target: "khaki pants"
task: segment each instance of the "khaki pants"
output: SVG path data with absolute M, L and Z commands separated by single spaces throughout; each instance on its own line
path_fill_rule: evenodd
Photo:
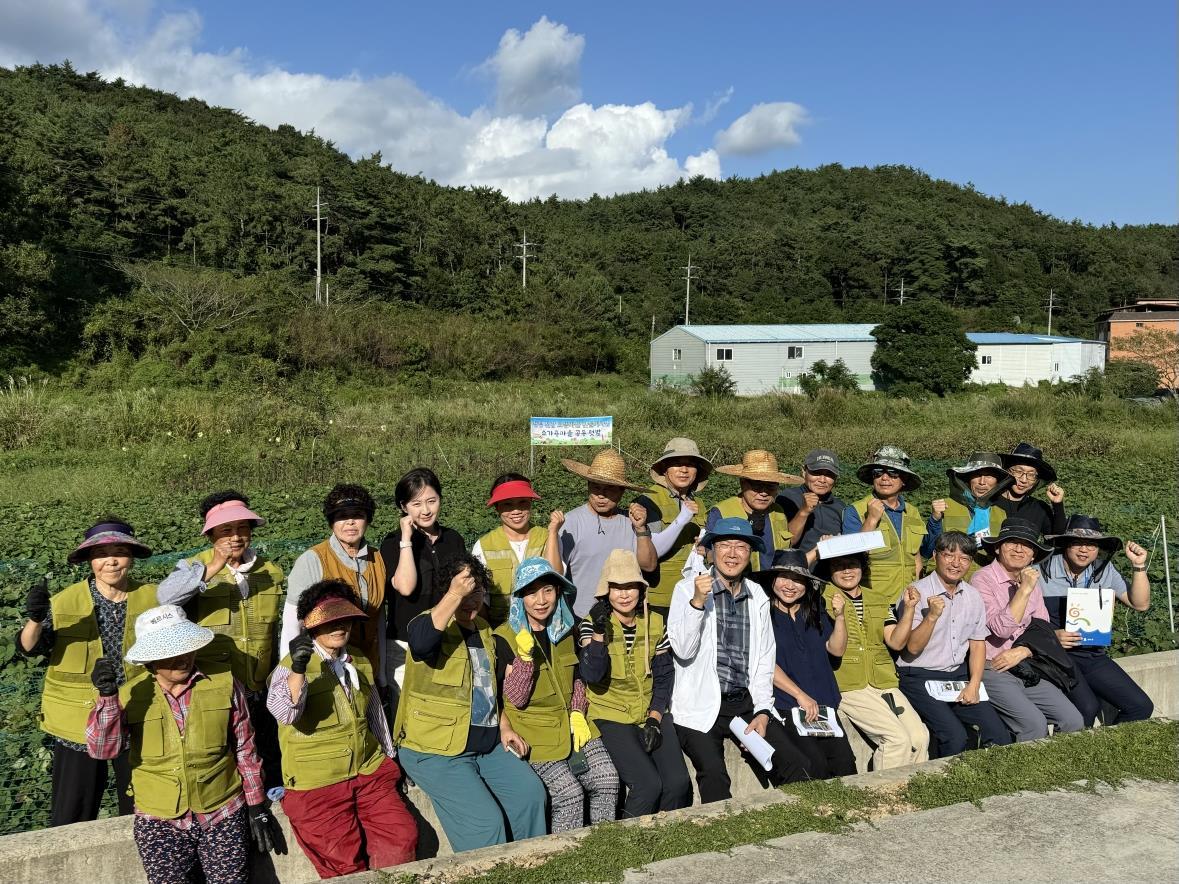
M 839 711 L 875 745 L 872 761 L 872 770 L 888 769 L 928 760 L 929 734 L 916 711 L 898 689 L 881 690 L 869 685 L 858 690 L 842 693 Z M 885 699 L 886 694 L 891 696 L 896 706 L 904 710 L 900 716 L 894 713 Z

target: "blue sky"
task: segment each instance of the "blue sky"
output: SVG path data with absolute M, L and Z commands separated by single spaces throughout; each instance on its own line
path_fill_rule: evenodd
M 1174 2 L 1042 2 L 642 3 L 401 3 L 155 2 L 144 0 L 6 0 L 0 13 L 0 65 L 72 58 L 78 66 L 231 106 L 270 126 L 286 121 L 322 134 L 355 155 L 379 149 L 394 167 L 449 183 L 497 185 L 512 197 L 603 194 L 668 183 L 685 174 L 750 175 L 792 166 L 905 164 L 1056 215 L 1096 223 L 1176 222 L 1176 12 Z

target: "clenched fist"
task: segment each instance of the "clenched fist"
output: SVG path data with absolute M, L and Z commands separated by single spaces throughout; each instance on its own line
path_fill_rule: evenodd
M 933 519 L 940 522 L 944 515 L 947 507 L 947 503 L 945 499 L 936 499 L 932 501 L 931 506 Z
M 926 617 L 930 619 L 935 619 L 941 616 L 944 611 L 945 605 L 945 598 L 939 595 L 929 597 L 928 602 L 928 610 Z
M 710 574 L 701 574 L 696 577 L 694 581 L 694 587 L 693 604 L 699 608 L 703 608 L 705 601 L 712 590 L 713 580 Z

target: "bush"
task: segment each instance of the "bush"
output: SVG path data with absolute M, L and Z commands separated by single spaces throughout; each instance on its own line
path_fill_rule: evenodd
M 1112 394 L 1122 398 L 1137 398 L 1153 396 L 1160 386 L 1159 372 L 1153 364 L 1139 360 L 1125 359 L 1117 359 L 1109 362 L 1105 369 L 1106 386 Z
M 803 394 L 814 400 L 822 389 L 846 392 L 856 392 L 860 389 L 858 382 L 843 360 L 839 358 L 829 366 L 824 359 L 813 363 L 811 372 L 803 373 L 799 378 L 799 384 Z
M 940 397 L 962 390 L 975 367 L 975 344 L 968 339 L 961 329 L 958 317 L 950 307 L 935 299 L 921 298 L 891 310 L 888 315 L 872 332 L 877 341 L 877 346 L 871 358 L 874 382 L 879 389 L 892 393 L 911 397 L 913 389 L 920 387 Z
M 736 383 L 725 367 L 706 367 L 692 378 L 689 387 L 694 395 L 714 399 L 735 397 L 736 391 Z

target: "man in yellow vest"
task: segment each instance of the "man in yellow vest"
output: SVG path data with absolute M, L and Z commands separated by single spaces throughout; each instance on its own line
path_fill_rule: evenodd
M 179 606 L 165 604 L 145 611 L 135 619 L 135 644 L 126 652 L 126 660 L 148 668 L 118 688 L 116 660 L 99 659 L 91 679 L 99 695 L 87 721 L 87 749 L 92 758 L 111 759 L 129 741 L 132 789 L 136 811 L 133 833 L 150 884 L 188 880 L 189 874 L 199 868 L 208 884 L 245 884 L 249 879 L 249 848 L 251 837 L 260 851 L 268 852 L 283 844 L 281 830 L 269 812 L 264 790 L 244 689 L 225 666 L 196 666 L 197 652 L 213 640 L 214 633 L 189 621 Z
M 121 660 L 134 638 L 132 625 L 137 615 L 156 604 L 155 587 L 130 578 L 133 559 L 149 557 L 152 551 L 135 537 L 132 527 L 121 519 L 109 515 L 87 530 L 83 541 L 66 559 L 71 566 L 87 562 L 91 572 L 88 578 L 71 585 L 51 597 L 44 579 L 30 589 L 24 611 L 25 622 L 17 638 L 16 649 L 21 654 L 48 656 L 39 721 L 41 729 L 53 738 L 51 826 L 96 820 L 108 779 L 108 760 L 97 761 L 86 752 L 86 720 L 94 699 L 90 676 L 101 659 Z M 133 808 L 129 795 L 130 769 L 126 753 L 111 755 L 120 814 L 130 814 Z M 138 666 L 128 663 L 120 667 L 115 681 L 120 684 L 142 671 Z
M 740 478 L 740 491 L 738 495 L 721 501 L 710 510 L 706 522 L 707 531 L 712 532 L 720 519 L 741 518 L 749 522 L 754 536 L 761 539 L 763 551 L 753 551 L 750 560 L 750 569 L 761 570 L 761 561 L 771 561 L 774 551 L 790 548 L 792 535 L 788 526 L 789 520 L 785 511 L 777 499 L 782 485 L 800 485 L 804 481 L 800 476 L 779 472 L 775 455 L 765 450 L 752 450 L 745 453 L 740 464 L 717 467 L 717 472 Z
M 923 561 L 920 550 L 927 530 L 917 508 L 904 500 L 904 492 L 916 490 L 921 484 L 921 478 L 909 467 L 910 459 L 898 446 L 886 445 L 877 450 L 872 460 L 857 469 L 857 479 L 872 488 L 872 493 L 850 505 L 844 511 L 843 534 L 880 531 L 885 545 L 869 552 L 869 570 L 864 584 L 897 602 L 908 585 L 921 576 Z
M 682 578 L 685 565 L 704 529 L 706 512 L 697 497 L 706 485 L 713 468 L 712 463 L 701 455 L 696 442 L 683 436 L 670 439 L 662 453 L 649 470 L 654 484 L 635 501 L 647 510 L 647 526 L 652 532 L 652 542 L 659 559 L 658 569 L 650 573 L 645 598 L 648 607 L 666 619 L 675 585 Z
M 560 555 L 560 530 L 563 524 L 562 513 L 551 512 L 547 528 L 530 525 L 533 501 L 541 499 L 526 476 L 516 473 L 507 473 L 498 477 L 492 484 L 487 506 L 495 508 L 501 524 L 478 539 L 471 551 L 473 556 L 484 564 L 490 573 L 493 583 L 487 612 L 489 624 L 494 628 L 507 621 L 512 595 L 515 569 L 527 558 L 543 557 L 559 571 L 563 568 Z
M 946 473 L 951 489 L 950 497 L 933 500 L 931 506 L 932 513 L 926 524 L 927 534 L 920 553 L 927 560 L 932 557 L 936 538 L 944 531 L 959 531 L 973 537 L 978 545 L 975 561 L 967 575 L 968 580 L 979 568 L 991 562 L 991 554 L 982 542 L 985 538 L 997 536 L 1006 516 L 1005 510 L 993 503 L 1016 481 L 1003 465 L 999 454 L 991 452 L 973 452 L 964 466 L 948 468 Z
M 204 522 L 203 533 L 212 546 L 189 559 L 178 560 L 171 574 L 160 583 L 156 593 L 159 603 L 184 606 L 191 620 L 214 631 L 215 638 L 201 653 L 202 661 L 226 662 L 246 690 L 268 789 L 282 782 L 275 724 L 266 711 L 265 696 L 266 681 L 277 662 L 277 648 L 284 598 L 282 569 L 250 547 L 253 531 L 267 522 L 249 509 L 248 498 L 235 491 L 221 491 L 207 496 L 198 507 Z

